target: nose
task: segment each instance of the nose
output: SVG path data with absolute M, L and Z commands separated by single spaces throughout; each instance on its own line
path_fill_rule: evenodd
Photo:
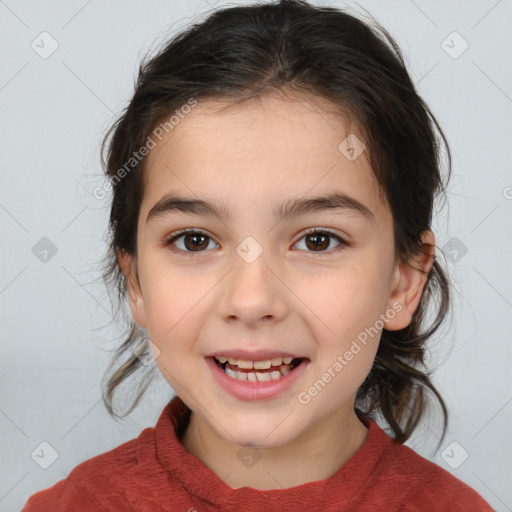
M 263 322 L 278 322 L 283 320 L 287 314 L 288 310 L 286 297 L 289 293 L 288 289 L 275 271 L 269 266 L 264 252 L 252 262 L 248 262 L 241 257 L 235 255 L 233 266 L 225 281 L 222 295 L 219 305 L 219 313 L 226 322 L 241 322 L 249 326 L 254 327 Z

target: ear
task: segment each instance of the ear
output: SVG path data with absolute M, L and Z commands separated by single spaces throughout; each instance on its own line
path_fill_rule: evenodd
M 400 330 L 411 324 L 412 317 L 418 306 L 430 271 L 434 262 L 435 256 L 435 239 L 434 235 L 431 231 L 427 230 L 422 233 L 422 246 L 420 252 L 412 257 L 406 262 L 399 260 L 394 270 L 387 307 L 386 311 L 395 311 L 396 313 L 394 317 L 384 321 L 384 328 L 388 330 Z
M 144 301 L 141 290 L 136 267 L 137 263 L 135 257 L 127 252 L 118 250 L 117 252 L 118 262 L 127 280 L 127 289 L 130 307 L 134 320 L 139 326 L 144 328 L 147 327 L 146 315 Z

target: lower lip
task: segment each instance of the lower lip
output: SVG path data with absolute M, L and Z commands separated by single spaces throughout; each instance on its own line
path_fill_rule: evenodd
M 310 361 L 304 359 L 300 365 L 296 367 L 286 375 L 277 380 L 264 382 L 256 382 L 242 381 L 229 377 L 220 367 L 215 361 L 213 357 L 207 357 L 206 360 L 211 369 L 216 380 L 222 388 L 236 398 L 243 400 L 262 400 L 272 398 L 289 389 L 295 383 L 305 370 Z

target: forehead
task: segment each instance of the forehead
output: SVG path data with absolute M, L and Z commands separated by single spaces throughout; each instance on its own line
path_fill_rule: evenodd
M 292 197 L 318 196 L 334 191 L 341 191 L 365 204 L 376 216 L 385 213 L 386 205 L 379 201 L 379 188 L 364 150 L 356 159 L 351 159 L 346 151 L 348 137 L 352 144 L 363 138 L 357 128 L 328 99 L 308 97 L 290 99 L 276 94 L 254 99 L 235 106 L 227 99 L 202 100 L 171 129 L 148 155 L 145 165 L 145 190 L 142 208 L 143 213 L 168 192 L 213 199 L 232 204 L 234 211 L 254 205 L 263 208 L 268 204 L 280 203 Z

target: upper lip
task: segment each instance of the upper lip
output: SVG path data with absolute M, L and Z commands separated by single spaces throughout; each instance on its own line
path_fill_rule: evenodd
M 289 352 L 279 351 L 267 349 L 263 349 L 251 351 L 240 349 L 232 349 L 228 350 L 219 350 L 207 355 L 207 357 L 222 356 L 228 358 L 232 358 L 237 360 L 256 361 L 273 360 L 271 359 L 279 358 L 292 357 L 293 359 L 300 358 L 308 359 L 304 356 L 302 356 Z

